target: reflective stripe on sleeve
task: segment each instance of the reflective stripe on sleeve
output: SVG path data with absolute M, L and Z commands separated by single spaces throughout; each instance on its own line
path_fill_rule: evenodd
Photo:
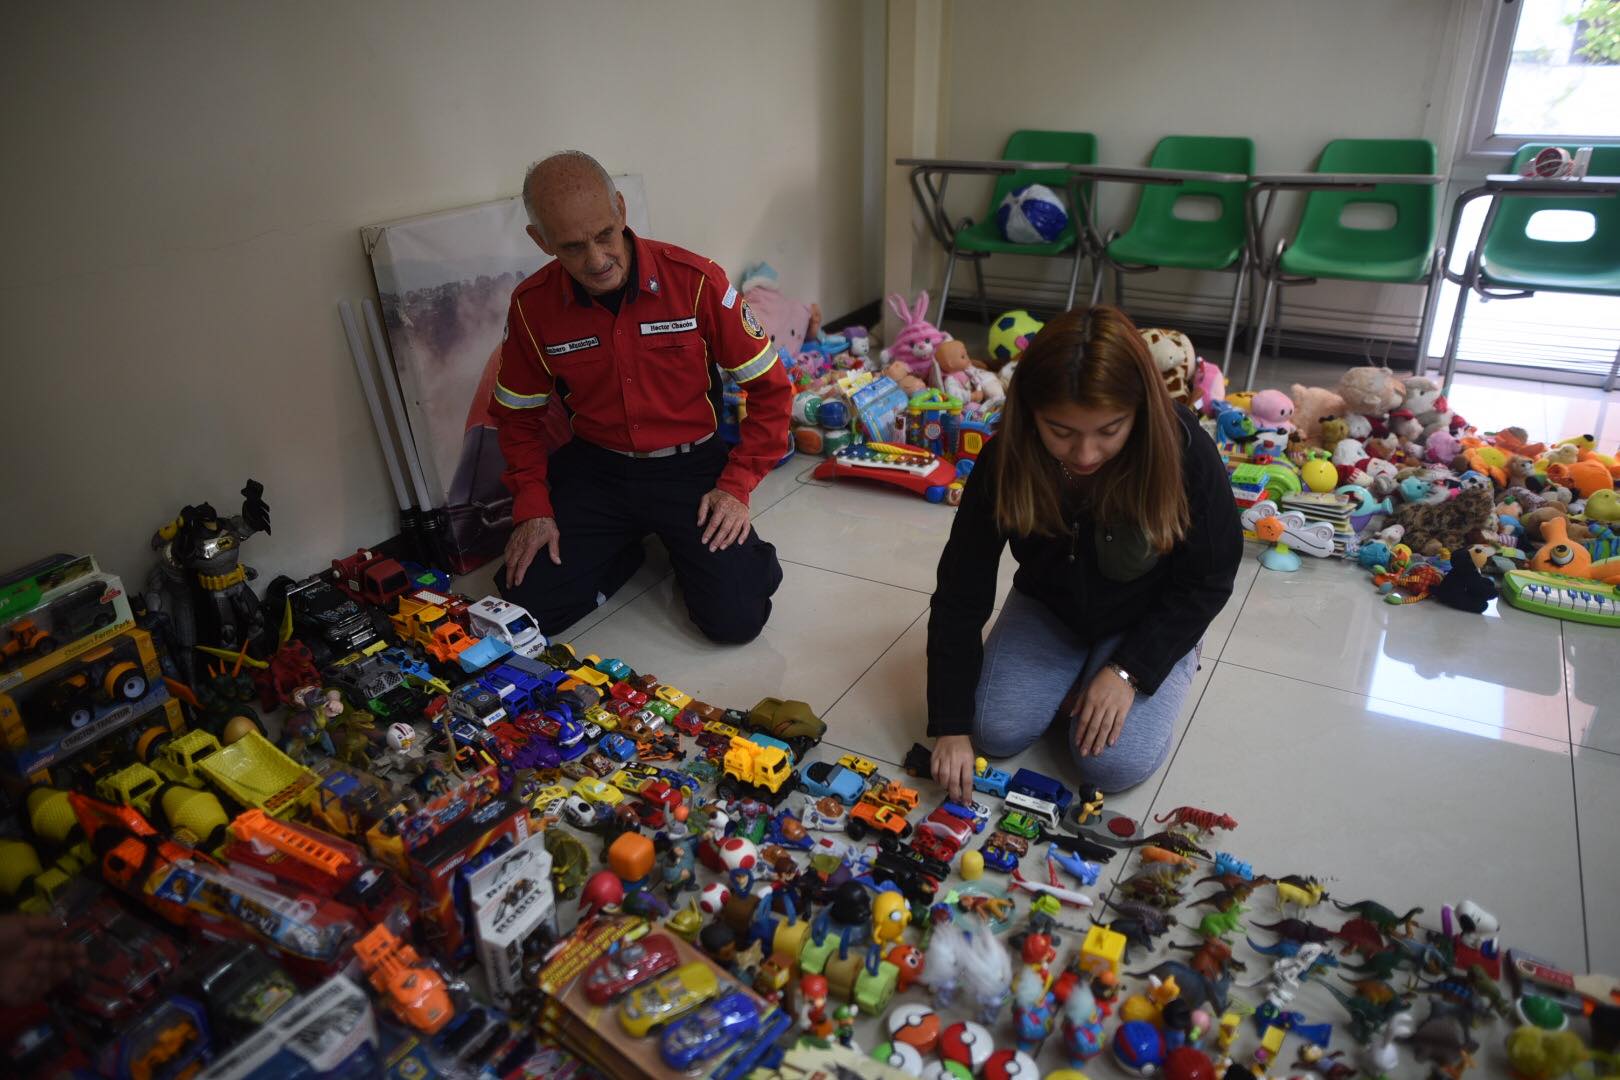
M 724 369 L 727 373 L 739 384 L 747 382 L 768 372 L 777 360 L 776 347 L 773 342 L 768 342 L 757 356 L 736 367 Z
M 500 404 L 510 409 L 516 410 L 543 407 L 550 399 L 551 393 L 521 394 L 513 391 L 496 382 L 493 394 L 495 400 Z

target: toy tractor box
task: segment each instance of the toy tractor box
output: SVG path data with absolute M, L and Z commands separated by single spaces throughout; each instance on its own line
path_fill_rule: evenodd
M 376 1019 L 367 993 L 341 973 L 280 1009 L 266 1025 L 217 1059 L 201 1076 L 202 1080 L 298 1080 L 372 1078 L 383 1074 Z
M 48 668 L 34 678 L 0 693 L 0 747 L 5 751 L 10 769 L 21 776 L 42 771 L 165 705 L 169 697 L 152 637 L 141 629 L 129 629 Z
M 630 1035 L 621 1021 L 621 1011 L 638 991 L 650 991 L 656 982 L 643 984 L 608 1006 L 593 1004 L 586 994 L 584 973 L 613 946 L 643 926 L 637 919 L 601 920 L 587 933 L 571 939 L 540 972 L 537 980 L 543 1001 L 536 1022 L 538 1030 L 612 1080 L 688 1080 L 693 1076 L 721 1078 L 746 1077 L 772 1057 L 776 1042 L 791 1024 L 790 1018 L 674 933 L 667 936 L 676 954 L 676 965 L 659 978 L 671 978 L 700 966 L 713 977 L 689 980 L 710 987 L 709 1002 L 741 993 L 753 1005 L 759 1021 L 753 1028 L 727 1043 L 718 1030 L 688 1040 L 669 1033 L 679 1025 L 701 1026 L 705 1001 L 698 1000 L 669 1021 L 641 1036 Z M 675 1053 L 691 1057 L 691 1046 L 713 1046 L 713 1056 L 699 1061 L 683 1061 L 682 1067 L 672 1066 L 661 1050 L 669 1044 Z
M 559 939 L 559 928 L 551 876 L 552 859 L 544 844 L 544 833 L 537 831 L 467 876 L 473 931 L 479 963 L 484 971 L 490 993 L 502 1008 L 510 1008 L 519 992 L 525 988 L 523 973 L 528 957 Z
M 58 555 L 0 577 L 0 692 L 32 680 L 134 626 L 129 600 L 118 576 L 100 572 L 91 556 L 74 558 Z

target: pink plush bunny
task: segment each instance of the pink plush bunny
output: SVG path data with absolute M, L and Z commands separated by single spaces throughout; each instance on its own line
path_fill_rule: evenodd
M 926 320 L 929 300 L 928 293 L 924 290 L 917 300 L 914 311 L 908 310 L 904 296 L 896 292 L 889 297 L 890 307 L 904 324 L 889 348 L 883 350 L 882 357 L 885 363 L 896 361 L 903 363 L 914 374 L 926 380 L 931 372 L 935 347 L 941 342 L 949 339 L 949 335 L 942 332 Z

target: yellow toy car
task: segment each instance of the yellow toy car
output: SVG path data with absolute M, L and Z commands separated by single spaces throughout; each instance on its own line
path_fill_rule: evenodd
M 693 961 L 634 991 L 620 1006 L 619 1016 L 622 1027 L 631 1037 L 642 1037 L 652 1030 L 693 1010 L 719 993 L 719 983 L 712 968 L 704 961 Z
M 616 805 L 623 800 L 624 794 L 619 788 L 592 777 L 583 777 L 575 782 L 573 792 L 588 800 L 611 806 Z
M 549 814 L 560 813 L 562 802 L 568 797 L 569 791 L 566 786 L 559 784 L 554 784 L 542 788 L 531 797 L 529 804 L 533 811 L 540 814 Z
M 658 698 L 678 709 L 685 709 L 693 700 L 692 696 L 675 687 L 661 684 L 655 693 Z
M 869 779 L 877 770 L 877 764 L 857 754 L 849 753 L 843 755 L 837 759 L 837 764 L 853 771 L 864 779 Z

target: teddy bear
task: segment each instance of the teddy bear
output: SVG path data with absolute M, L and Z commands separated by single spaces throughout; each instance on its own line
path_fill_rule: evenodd
M 1162 328 L 1147 328 L 1139 331 L 1165 383 L 1170 396 L 1179 403 L 1190 407 L 1195 403 L 1197 391 L 1195 381 L 1199 360 L 1192 342 L 1180 331 Z
M 1430 462 L 1449 466 L 1461 451 L 1460 441 L 1447 430 L 1443 428 L 1431 432 L 1424 441 L 1425 458 Z
M 1349 429 L 1349 437 L 1360 440 L 1369 439 L 1374 433 L 1373 425 L 1366 415 L 1356 413 L 1348 413 L 1343 417 Z
M 908 398 L 917 393 L 927 388 L 927 384 L 920 378 L 912 373 L 910 367 L 903 361 L 896 359 L 891 362 L 883 369 L 883 373 L 899 385 Z
M 1336 446 L 1339 441 L 1350 437 L 1350 430 L 1348 422 L 1341 416 L 1336 415 L 1322 416 L 1318 422 L 1317 438 L 1321 445 L 1325 447 Z M 1296 418 L 1300 414 L 1296 400 Z
M 951 338 L 936 345 L 934 356 L 942 375 L 942 388 L 946 393 L 962 402 L 964 418 L 977 418 L 989 412 L 1005 398 L 1005 391 L 998 378 L 988 370 L 975 366 L 970 359 L 965 343 Z
M 1306 440 L 1319 441 L 1324 446 L 1332 446 L 1337 440 L 1330 440 L 1321 432 L 1321 422 L 1329 417 L 1339 417 L 1346 413 L 1348 407 L 1343 397 L 1331 390 L 1295 383 L 1290 386 L 1289 395 L 1294 404 L 1293 422 L 1304 434 Z
M 1403 407 L 1412 412 L 1418 421 L 1425 435 L 1440 428 L 1449 428 L 1453 415 L 1448 409 L 1439 384 L 1424 376 L 1411 376 L 1403 381 Z
M 1350 369 L 1343 374 L 1336 388 L 1348 411 L 1368 417 L 1382 417 L 1402 403 L 1403 390 L 1400 382 L 1389 369 L 1375 366 L 1364 366 Z

